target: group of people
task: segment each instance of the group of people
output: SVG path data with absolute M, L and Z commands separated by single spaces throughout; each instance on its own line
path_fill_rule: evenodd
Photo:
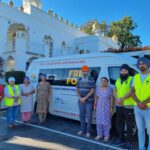
M 76 134 L 80 135 L 84 134 L 88 139 L 91 135 L 92 117 L 93 108 L 96 113 L 96 119 L 97 135 L 94 140 L 97 140 L 103 139 L 105 142 L 109 141 L 110 136 L 111 122 L 112 113 L 113 113 L 115 108 L 116 120 L 115 124 L 117 133 L 117 138 L 115 144 L 119 145 L 125 143 L 126 149 L 131 150 L 133 145 L 133 136 L 132 132 L 134 127 L 134 122 L 136 122 L 138 133 L 139 146 L 139 150 L 146 150 L 145 143 L 145 129 L 147 129 L 148 137 L 150 134 L 150 72 L 149 74 L 150 63 L 148 59 L 142 56 L 137 62 L 137 66 L 141 72 L 132 77 L 130 75 L 130 67 L 126 64 L 122 64 L 120 71 L 120 75 L 116 81 L 115 88 L 114 90 L 110 85 L 109 87 L 109 81 L 107 77 L 102 77 L 96 88 L 94 79 L 89 74 L 90 69 L 87 65 L 82 67 L 82 77 L 79 78 L 76 87 L 76 91 L 78 98 L 79 115 L 80 119 L 81 127 L 80 131 Z M 36 96 L 36 111 L 38 115 L 39 119 L 39 125 L 45 122 L 48 109 L 50 101 L 51 93 L 51 85 L 46 80 L 46 74 L 40 74 L 40 79 L 36 89 L 30 84 L 29 76 L 24 78 L 24 83 L 20 86 L 15 84 L 15 78 L 11 76 L 8 80 L 8 85 L 4 89 L 0 85 L 0 102 L 4 97 L 4 104 L 7 109 L 7 119 L 8 125 L 11 129 L 16 126 L 15 122 L 20 108 L 21 113 L 21 117 L 23 122 L 28 123 L 31 121 L 33 109 L 33 94 L 37 95 Z M 150 150 L 150 137 L 149 141 L 147 150 Z M 126 138 L 124 132 L 126 126 L 127 135 Z M 87 119 L 87 125 L 85 124 Z
M 7 110 L 7 115 L 6 113 L 7 119 L 8 127 L 12 128 L 18 125 L 15 122 L 17 118 L 20 109 L 21 114 L 21 118 L 24 123 L 30 123 L 32 117 L 34 101 L 33 103 L 33 95 L 36 91 L 36 113 L 38 114 L 39 118 L 39 124 L 41 124 L 45 122 L 46 121 L 46 117 L 50 100 L 51 88 L 50 84 L 46 81 L 46 75 L 44 74 L 42 74 L 40 78 L 41 78 L 40 81 L 37 86 L 36 89 L 33 86 L 30 82 L 29 77 L 25 77 L 24 79 L 24 83 L 20 85 L 16 85 L 15 82 L 15 78 L 13 77 L 9 77 L 8 81 L 8 85 L 3 88 L 2 84 L 0 87 L 0 100 L 4 99 L 4 104 Z
M 150 150 L 150 71 L 149 73 L 150 64 L 149 60 L 144 57 L 140 57 L 137 62 L 137 67 L 141 71 L 134 76 L 135 77 L 130 76 L 130 67 L 126 64 L 122 64 L 120 71 L 120 75 L 116 81 L 115 85 L 115 89 L 112 89 L 109 85 L 109 81 L 107 77 L 102 77 L 97 88 L 94 80 L 89 74 L 90 69 L 87 65 L 82 67 L 83 76 L 79 79 L 76 88 L 76 92 L 78 96 L 79 101 L 78 102 L 80 116 L 81 128 L 77 134 L 80 135 L 86 134 L 85 135 L 88 139 L 91 134 L 91 130 L 92 118 L 93 106 L 96 113 L 96 117 L 97 135 L 95 138 L 95 140 L 103 139 L 106 143 L 110 138 L 111 120 L 111 116 L 115 108 L 116 118 L 115 125 L 117 133 L 117 138 L 114 144 L 119 145 L 124 144 L 126 149 L 131 150 L 133 149 L 133 131 L 135 127 L 135 122 L 137 127 L 138 132 L 139 150 Z M 145 145 L 146 141 L 145 128 L 147 132 L 149 139 L 147 149 Z M 125 128 L 127 135 L 125 137 Z M 87 127 L 86 124 L 86 119 L 87 121 Z

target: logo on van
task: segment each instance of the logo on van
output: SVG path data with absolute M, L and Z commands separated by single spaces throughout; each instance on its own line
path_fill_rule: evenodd
M 82 76 L 82 71 L 79 69 L 75 69 L 77 70 L 69 70 L 69 74 L 67 80 L 66 79 L 66 84 L 68 85 L 72 84 L 70 85 L 76 85 L 77 83 L 78 78 Z

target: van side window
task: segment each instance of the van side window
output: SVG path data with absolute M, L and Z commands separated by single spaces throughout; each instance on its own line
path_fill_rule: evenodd
M 115 85 L 116 80 L 117 80 L 120 75 L 120 66 L 116 66 L 112 67 L 108 67 L 108 71 L 110 80 L 110 84 Z M 133 76 L 138 72 L 132 68 L 130 68 L 129 76 L 130 75 L 131 76 Z
M 118 66 L 114 66 L 116 67 L 108 67 L 109 78 L 110 80 L 110 84 L 115 85 L 115 83 L 120 74 L 120 67 Z
M 40 72 L 46 74 L 47 77 L 47 81 L 50 82 L 51 85 L 60 86 L 76 86 L 78 78 L 81 77 L 82 77 L 82 73 L 81 68 L 71 68 L 63 69 L 65 68 L 62 68 L 58 69 L 41 69 Z M 90 73 L 91 77 L 93 77 L 95 81 L 95 83 L 97 79 L 100 72 L 100 67 L 91 67 L 90 69 Z

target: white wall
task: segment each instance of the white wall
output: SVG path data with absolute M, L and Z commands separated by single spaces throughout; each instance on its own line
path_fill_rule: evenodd
M 54 49 L 60 50 L 62 41 L 65 41 L 68 46 L 73 47 L 74 39 L 78 37 L 85 36 L 86 36 L 86 34 L 74 28 L 70 27 L 62 22 L 61 22 L 58 20 L 39 9 L 38 9 L 33 6 L 31 6 L 31 14 L 27 14 L 18 10 L 17 8 L 11 7 L 6 4 L 0 2 L 0 6 L 1 10 L 0 12 L 0 16 L 2 16 L 9 19 L 12 23 L 16 22 L 17 23 L 21 23 L 26 26 L 29 30 L 28 30 L 30 38 L 30 42 L 36 44 L 37 42 L 37 47 L 36 49 L 34 45 L 34 51 L 37 51 L 43 46 L 43 41 L 44 35 L 51 35 L 54 41 Z M 58 55 L 61 53 L 58 51 L 54 51 L 55 56 L 56 55 Z M 6 31 L 2 33 L 2 36 L 4 36 L 4 34 L 6 39 L 6 35 L 7 32 Z M 38 45 L 40 45 L 40 48 L 39 47 Z M 4 28 L 4 26 L 1 27 Z M 31 48 L 33 47 L 31 46 L 30 46 Z M 32 51 L 32 50 L 33 49 L 29 50 Z M 44 49 L 43 52 L 44 54 Z

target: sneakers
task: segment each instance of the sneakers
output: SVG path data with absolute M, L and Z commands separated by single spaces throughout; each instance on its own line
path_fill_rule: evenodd
M 78 133 L 77 131 L 77 135 L 82 135 L 83 133 L 83 131 L 79 131 Z
M 90 138 L 91 135 L 89 134 L 91 133 L 87 133 L 85 137 L 88 138 Z

